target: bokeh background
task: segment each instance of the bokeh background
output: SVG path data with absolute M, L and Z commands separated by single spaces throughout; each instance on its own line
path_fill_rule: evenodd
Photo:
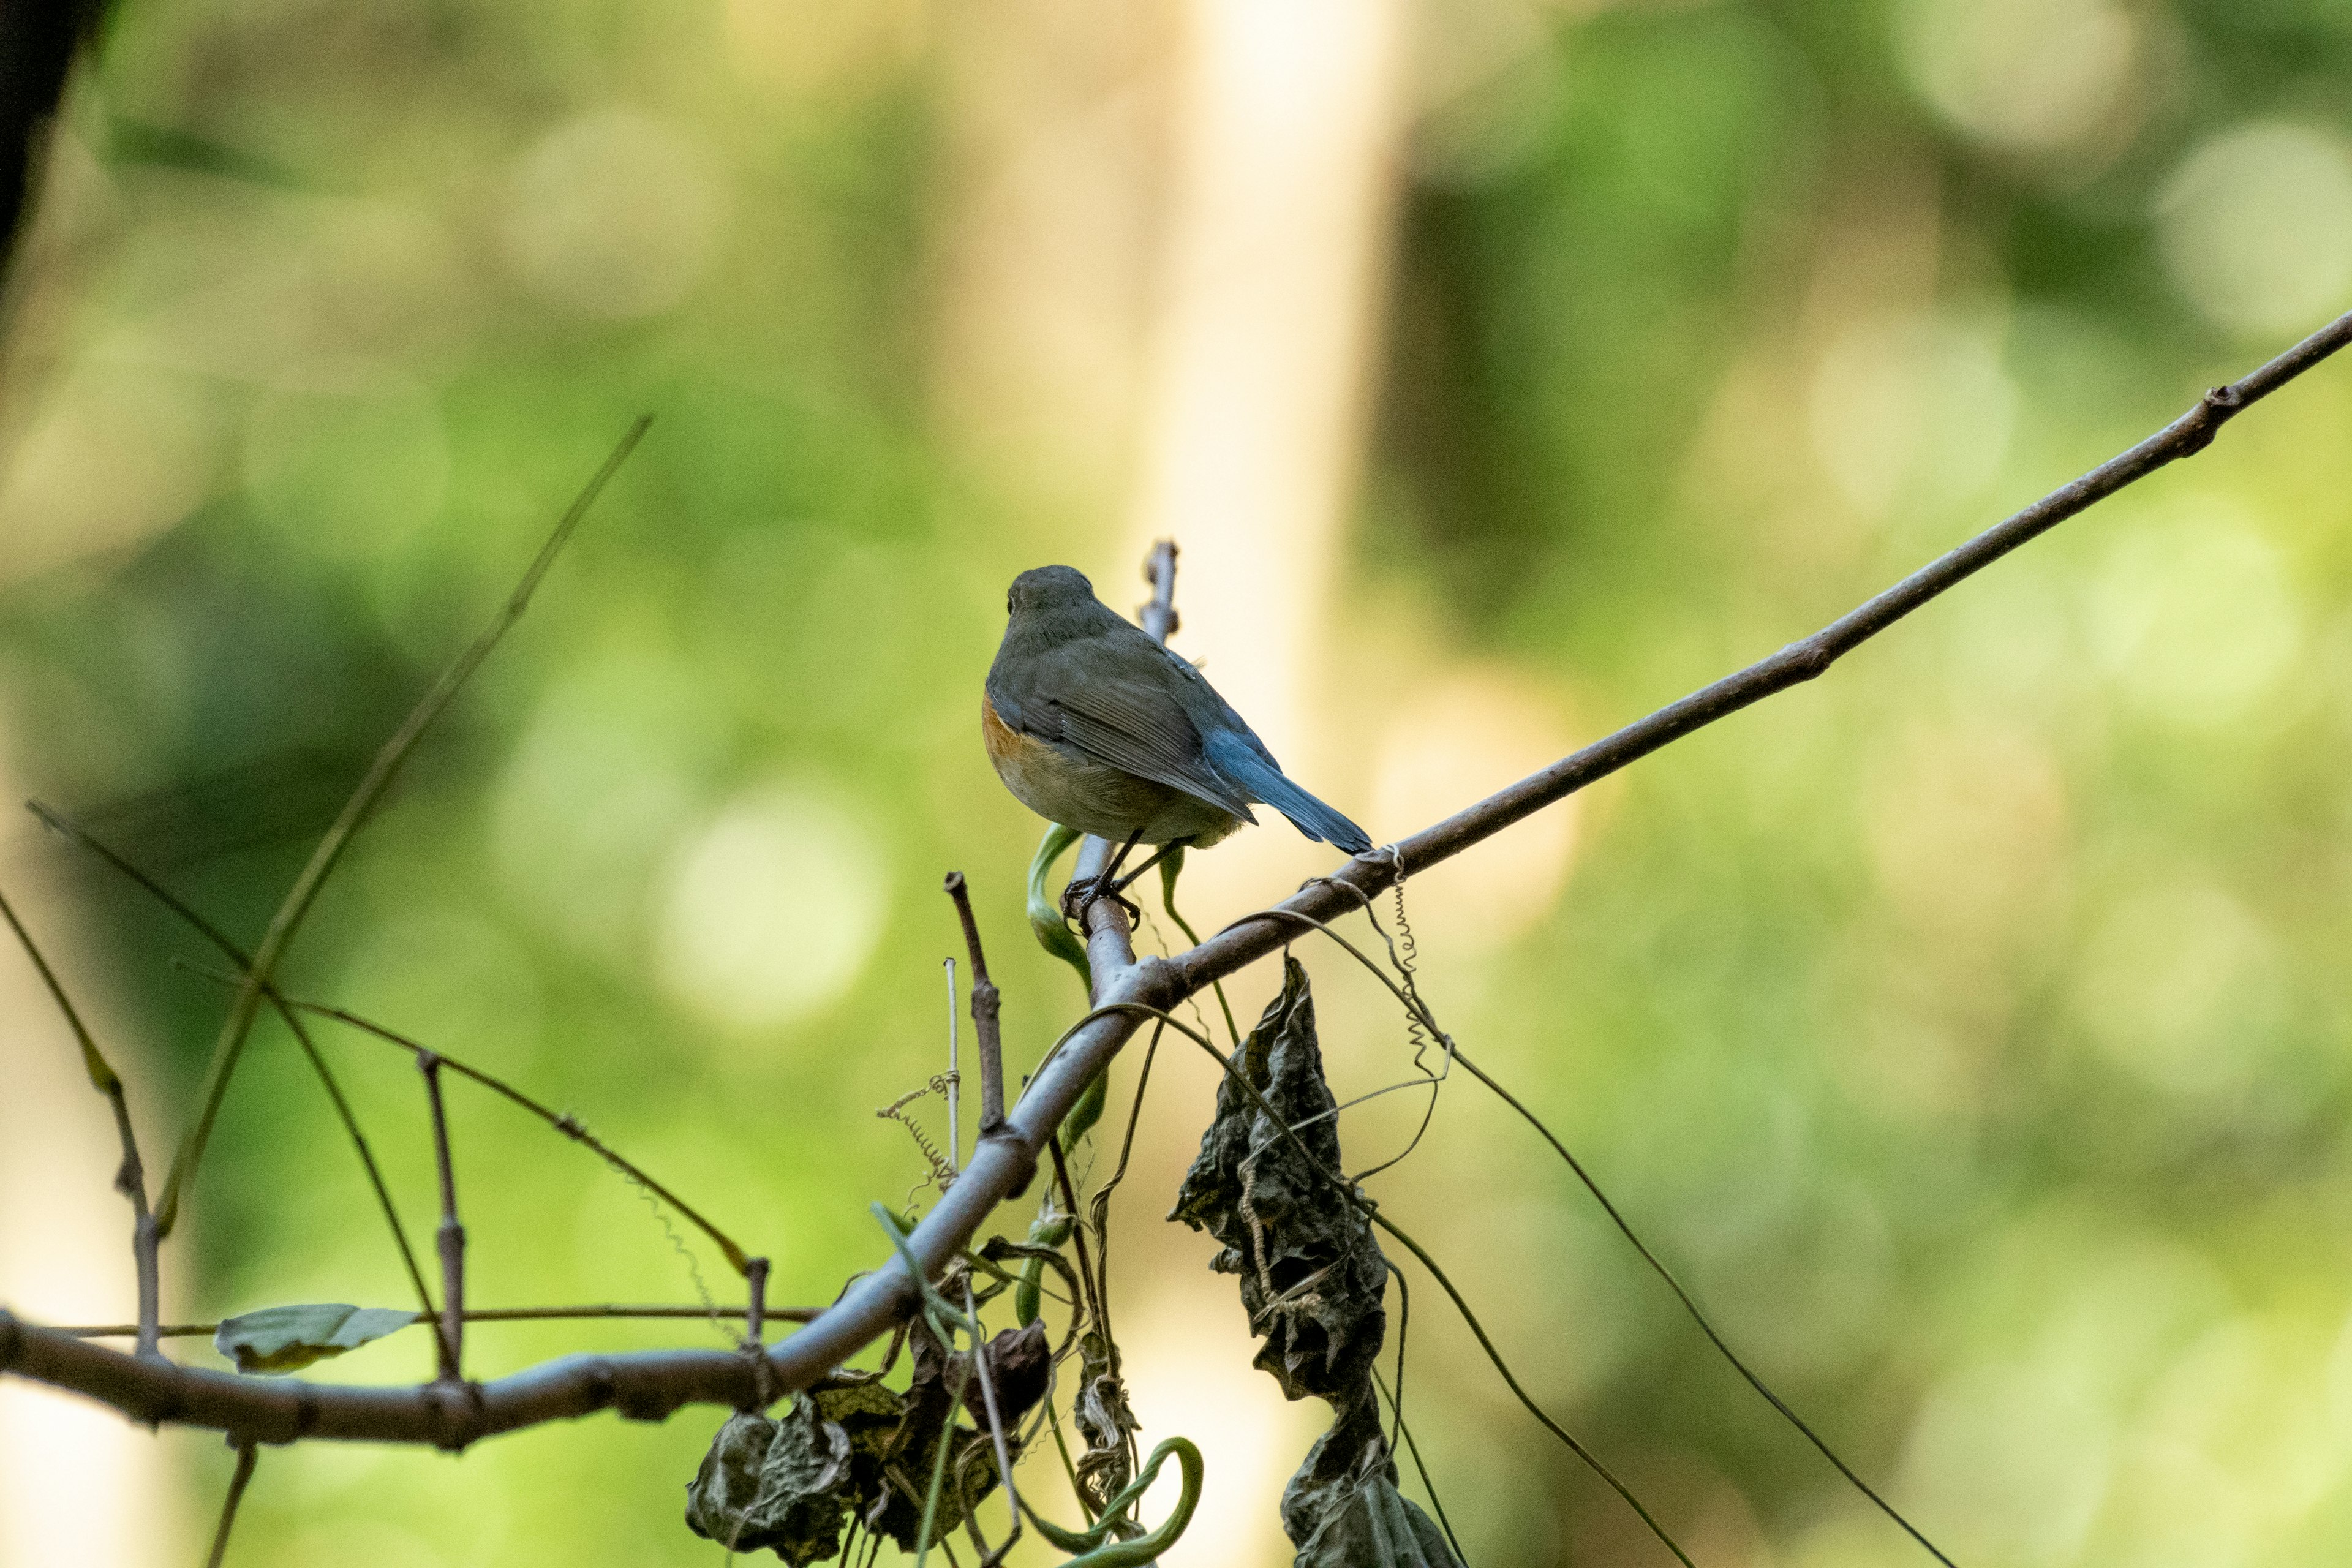
M 975 885 L 1019 1062 L 1031 1062 L 1081 1000 L 1022 926 L 1017 885 L 1039 829 L 987 771 L 973 711 L 1014 572 L 1067 560 L 1125 607 L 1152 537 L 1182 544 L 1179 638 L 1308 784 L 1390 839 L 1806 631 L 2352 304 L 2352 12 L 2336 0 L 1926 0 L 1656 4 L 1520 0 L 730 0 L 534 6 L 437 0 L 122 0 L 63 121 L 9 316 L 0 393 L 0 789 L 65 806 L 250 939 L 379 742 L 502 596 L 555 514 L 641 410 L 656 427 L 331 887 L 285 973 L 567 1108 L 777 1262 L 776 1300 L 822 1301 L 881 1250 L 866 1210 L 922 1175 L 884 1105 L 945 1066 L 946 868 Z M 1546 1115 L 1790 1401 L 1970 1568 L 2309 1563 L 2352 1551 L 2352 364 L 2326 367 L 2231 426 L 2217 446 L 2032 546 L 1809 686 L 1707 731 L 1412 885 L 1407 905 L 1439 1018 Z M 1924 1560 L 1726 1370 L 1533 1135 L 1458 1079 L 1420 1150 L 1374 1191 L 1459 1277 L 1533 1390 L 1641 1489 L 1706 1568 L 1834 1568 Z M 649 1427 L 598 1418 L 445 1455 L 317 1447 L 264 1454 L 229 1560 L 241 1565 L 710 1562 L 678 1514 L 715 1412 Z M 1128 1363 L 1147 1437 L 1185 1432 L 1209 1452 L 1210 1500 L 1171 1565 L 1286 1562 L 1272 1504 L 1324 1415 L 1279 1401 L 1204 1240 L 1160 1218 L 1209 1111 L 1212 1072 L 1163 1050 L 1114 1226 Z M 403 1305 L 403 1277 L 314 1080 L 265 1023 L 166 1260 L 169 1320 L 311 1299 Z M 132 1300 L 109 1121 L 25 966 L 0 963 L 0 1300 L 44 1321 L 120 1321 Z M 453 1113 L 478 1303 L 695 1300 L 695 1280 L 642 1202 L 590 1156 L 459 1087 Z M 194 1562 L 230 1468 L 225 1448 L 0 1384 L 0 1563 Z M 1629 1516 L 1535 1428 L 1427 1288 L 1415 1292 L 1409 1414 L 1475 1564 L 1663 1563 Z M 0 835 L 0 868 L 131 1074 L 153 1169 L 184 1123 L 222 998 L 171 962 L 211 955 L 26 821 Z M 421 1238 L 434 1205 L 421 1093 L 403 1057 L 326 1035 Z M 1336 1079 L 1361 1090 L 1407 1073 L 1402 1021 L 1347 963 L 1309 947 Z M 1194 860 L 1188 913 L 1218 924 L 1328 864 L 1278 825 Z M 691 1323 L 480 1328 L 468 1349 L 484 1374 L 576 1348 L 719 1342 Z M 1394 1096 L 1347 1121 L 1353 1163 L 1402 1146 L 1414 1110 Z M 319 1370 L 388 1381 L 429 1370 L 415 1334 Z

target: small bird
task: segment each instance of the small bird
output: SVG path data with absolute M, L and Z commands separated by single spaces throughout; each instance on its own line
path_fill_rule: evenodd
M 1048 565 L 1020 574 L 1007 593 L 1008 628 L 986 679 L 982 717 L 985 746 L 1000 777 L 1016 799 L 1049 820 L 1122 845 L 1097 888 L 1115 891 L 1111 879 L 1135 844 L 1207 847 L 1255 820 L 1253 803 L 1275 806 L 1305 835 L 1355 855 L 1372 847 L 1363 829 L 1290 780 L 1253 731 L 1195 668 L 1098 601 L 1087 577 L 1068 566 Z

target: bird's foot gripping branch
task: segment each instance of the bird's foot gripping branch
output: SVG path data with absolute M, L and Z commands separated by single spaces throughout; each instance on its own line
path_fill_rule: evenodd
M 452 1342 L 456 1326 L 484 1316 L 445 1286 L 448 1300 L 436 1302 L 350 1108 L 298 1022 L 300 1013 L 278 986 L 278 967 L 354 834 L 387 793 L 407 755 L 492 646 L 518 619 L 551 561 L 613 465 L 569 512 L 499 617 L 448 670 L 391 741 L 312 858 L 250 956 L 228 943 L 236 990 L 205 1084 L 187 1117 L 188 1128 L 152 1209 L 119 1079 L 57 985 L 57 998 L 71 1018 L 91 1083 L 114 1107 L 124 1150 L 119 1173 L 133 1211 L 131 1246 L 139 1283 L 134 1353 L 102 1348 L 80 1335 L 0 1313 L 0 1371 L 86 1394 L 143 1422 L 184 1425 L 226 1432 L 243 1453 L 231 1501 L 253 1477 L 253 1446 L 334 1438 L 457 1447 L 506 1432 L 611 1408 L 634 1418 L 660 1419 L 689 1403 L 754 1411 L 803 1390 L 814 1390 L 813 1414 L 789 1440 L 779 1426 L 761 1458 L 761 1474 L 779 1445 L 794 1444 L 809 1461 L 830 1465 L 841 1457 L 835 1431 L 849 1445 L 853 1478 L 859 1451 L 845 1402 L 826 1415 L 825 1392 L 842 1387 L 835 1375 L 857 1353 L 887 1334 L 917 1332 L 909 1325 L 919 1315 L 940 1347 L 961 1334 L 976 1347 L 998 1342 L 978 1332 L 980 1312 L 1001 1282 L 990 1268 L 1011 1274 L 977 1242 L 1000 1204 L 1028 1187 L 1043 1159 L 1052 1161 L 1055 1221 L 1069 1220 L 1068 1257 L 1040 1240 L 1039 1293 L 1050 1271 L 1079 1310 L 1097 1313 L 1104 1276 L 1100 1252 L 1108 1234 L 1094 1213 L 1104 1194 L 1098 1188 L 1083 1212 L 1056 1134 L 1074 1108 L 1140 1026 L 1176 1031 L 1214 1053 L 1215 1044 L 1172 1012 L 1217 982 L 1363 910 L 1381 889 L 1449 858 L 1680 738 L 1798 683 L 1817 678 L 1859 646 L 2064 520 L 2209 445 L 2224 425 L 2352 342 L 2352 316 L 2347 314 L 2229 386 L 2215 388 L 2163 429 L 1963 543 L 1818 631 L 1667 705 L 1488 797 L 1374 853 L 1360 853 L 1331 877 L 1313 882 L 1280 905 L 1238 921 L 1169 960 L 1136 957 L 1128 911 L 1115 900 L 1095 900 L 1082 911 L 1083 966 L 1089 986 L 1089 1009 L 1045 1058 L 1022 1094 L 911 1231 L 892 1234 L 890 1249 L 827 1308 L 806 1312 L 804 1325 L 774 1346 L 761 1342 L 761 1292 L 749 1252 L 728 1243 L 730 1262 L 740 1256 L 751 1301 L 744 1315 L 748 1347 L 736 1351 L 674 1351 L 563 1357 L 484 1383 L 445 1379 L 408 1386 L 372 1386 L 238 1375 L 178 1365 L 161 1353 L 165 1334 L 154 1262 L 155 1250 L 171 1237 L 215 1121 L 224 1110 L 247 1037 L 264 1007 L 284 1018 L 318 1071 L 375 1190 L 418 1302 L 414 1322 L 436 1322 Z M 1139 841 L 1204 843 L 1224 822 L 1202 816 L 1203 796 L 1238 824 L 1253 803 L 1272 805 L 1306 830 L 1351 848 L 1358 847 L 1313 808 L 1321 803 L 1283 794 L 1271 758 L 1250 750 L 1221 715 L 1192 722 L 1192 742 L 1139 757 L 1130 775 L 1151 780 L 1153 768 L 1181 773 L 1195 792 L 1160 777 L 1159 814 Z M 971 1351 L 970 1382 L 979 1385 L 988 1442 L 979 1447 L 950 1425 L 969 1401 L 952 1398 L 938 1423 L 944 1438 L 923 1447 L 902 1406 L 889 1431 L 900 1460 L 931 1458 L 931 1475 L 904 1477 L 922 1494 L 933 1526 L 962 1510 L 992 1472 L 1004 1488 L 1011 1522 L 992 1552 L 1020 1537 L 1028 1500 L 1014 1497 L 1013 1445 L 1035 1454 L 1037 1413 L 1007 1418 L 1018 1392 L 1011 1377 L 997 1377 L 992 1349 Z M 1115 1340 L 1080 1336 L 1076 1410 L 1084 1457 L 1069 1456 L 1077 1495 L 1101 1510 L 1145 1481 L 1150 1468 L 1133 1464 L 1132 1415 L 1124 1411 Z M 1393 1542 L 1425 1542 L 1425 1524 L 1367 1485 L 1367 1478 L 1385 1478 L 1384 1458 L 1374 1455 L 1360 1398 L 1350 1396 L 1292 1497 L 1298 1501 L 1336 1487 L 1346 1506 L 1315 1516 L 1360 1521 L 1360 1529 Z M 1067 787 L 1068 749 L 1041 762 L 1037 747 L 1118 747 L 1118 726 L 1081 700 L 1063 703 L 1058 715 L 1034 719 L 1026 706 L 1034 698 L 1050 703 L 1055 695 L 1023 685 L 1007 698 L 1021 711 L 1009 715 L 991 688 L 995 721 L 1012 739 L 992 738 L 999 762 L 1047 805 Z M 1253 1163 L 1244 1160 L 1245 1204 L 1234 1204 L 1247 1245 L 1234 1244 L 1254 1278 L 1260 1257 L 1267 1265 L 1259 1287 L 1271 1314 L 1287 1318 L 1286 1332 L 1304 1332 L 1297 1280 L 1278 1277 L 1265 1237 L 1252 1231 L 1256 1176 L 1276 1142 L 1264 1142 Z M 1349 1205 L 1383 1236 L 1398 1241 L 1445 1292 L 1532 1416 L 1565 1442 L 1575 1443 L 1522 1389 L 1459 1292 L 1425 1251 L 1387 1215 L 1357 1194 Z M 1090 1565 L 1131 1561 L 1147 1541 L 1124 1538 L 1139 1520 L 1115 1515 L 1055 1537 L 1080 1544 Z M 1260 1104 L 1278 1086 L 1273 1075 L 1255 1082 L 1245 1067 L 1228 1080 L 1250 1085 L 1248 1100 L 1283 1147 L 1303 1141 L 1307 1130 Z M 1102 821 L 1081 806 L 1066 819 L 1074 828 L 1099 827 L 1121 842 L 1137 833 L 1131 815 Z M 1080 873 L 1099 878 L 1109 868 L 1113 844 L 1096 837 L 1079 852 Z M 1536 1117 L 1447 1041 L 1446 1058 L 1502 1095 L 1540 1131 Z M 1173 570 L 1170 556 L 1153 631 L 1162 637 L 1174 614 L 1164 590 Z M 1050 1396 L 1040 1404 L 1057 1458 L 1066 1450 Z M 1311 1168 L 1354 1191 L 1310 1145 Z M 454 1184 L 444 1205 L 445 1234 L 457 1237 Z M 566 1310 L 562 1316 L 622 1316 L 624 1309 Z M 1435 1032 L 1425 1009 L 1401 989 L 1406 1007 Z M 1185 1465 L 1187 1498 L 1196 1495 L 1197 1458 Z M 1192 686 L 1172 662 L 1162 672 L 1183 691 Z M 867 1458 L 889 1449 L 866 1432 Z M 734 1530 L 724 1507 L 731 1492 L 713 1500 L 727 1529 Z M 1645 1247 L 1642 1253 L 1669 1286 L 1673 1279 Z M 1580 1180 L 1586 1177 L 1555 1139 L 1551 1142 Z M 1410 1428 L 1399 1422 L 1396 1439 L 1412 1448 Z M 560 1131 L 578 1126 L 569 1116 L 552 1119 Z M 455 1267 L 444 1270 L 449 1288 L 460 1282 Z M 1685 1307 L 1696 1315 L 1696 1303 L 1675 1285 Z M 1307 1542 L 1336 1538 L 1309 1530 Z M 455 1072 L 457 1063 L 436 1053 L 441 1065 Z M 1609 1215 L 1633 1237 L 1613 1205 Z M 1791 1421 L 1794 1413 L 1763 1390 Z

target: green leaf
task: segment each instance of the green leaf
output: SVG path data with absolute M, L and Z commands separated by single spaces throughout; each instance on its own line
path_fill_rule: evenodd
M 322 1303 L 266 1308 L 224 1321 L 215 1332 L 215 1345 L 222 1355 L 232 1358 L 242 1373 L 277 1373 L 291 1372 L 349 1351 L 414 1324 L 421 1315 L 403 1310 L 361 1308 L 348 1304 Z
M 1084 836 L 1075 830 L 1056 824 L 1050 826 L 1033 858 L 1028 875 L 1026 913 L 1034 933 L 1042 947 L 1071 966 L 1090 996 L 1091 993 L 1091 971 L 1084 945 L 1070 930 L 1057 900 L 1047 889 L 1054 863 Z

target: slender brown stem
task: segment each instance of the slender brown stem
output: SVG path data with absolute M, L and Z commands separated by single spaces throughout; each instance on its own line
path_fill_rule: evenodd
M 1624 1483 L 1591 1450 L 1549 1415 L 1523 1387 L 1450 1279 L 1414 1238 L 1375 1208 L 1366 1208 L 1368 1218 L 1405 1245 L 1444 1290 L 1512 1393 L 1532 1415 L 1618 1494 L 1664 1546 L 1687 1568 L 1692 1568 L 1691 1560 Z
M 654 1305 L 596 1304 L 563 1307 L 506 1309 L 467 1309 L 462 1319 L 468 1323 L 578 1320 L 707 1320 L 714 1310 L 707 1305 Z M 136 1324 L 51 1327 L 48 1331 L 83 1339 L 133 1336 L 139 1331 Z M 801 1324 L 814 1321 L 825 1309 L 814 1307 L 767 1308 L 761 1313 L 762 1322 L 788 1321 Z M 220 1323 L 163 1324 L 157 1330 L 161 1338 L 208 1337 L 217 1332 Z M 721 1316 L 750 1317 L 749 1305 L 740 1308 L 719 1308 Z M 440 1324 L 439 1313 L 420 1314 L 416 1321 Z
M 425 1084 L 432 1124 L 441 1204 L 441 1216 L 436 1237 L 443 1274 L 443 1300 L 441 1311 L 439 1376 L 445 1382 L 462 1382 L 462 1365 L 465 1230 L 458 1218 L 453 1165 L 439 1076 L 443 1059 L 431 1051 L 419 1052 L 415 1059 Z
M 704 1233 L 740 1273 L 748 1271 L 750 1257 L 733 1239 L 676 1194 L 593 1135 L 573 1115 L 558 1113 L 493 1075 L 437 1051 L 401 1033 L 345 1008 L 280 996 L 283 1005 L 295 1012 L 331 1019 L 414 1055 L 436 1054 L 443 1067 L 496 1093 L 589 1150 L 628 1180 L 642 1186 Z M 238 977 L 189 963 L 174 962 L 184 971 L 224 985 L 238 984 Z
M 139 1322 L 136 1353 L 144 1356 L 159 1355 L 160 1282 L 158 1258 L 160 1233 L 149 1206 L 144 1173 L 122 1080 L 108 1061 L 36 942 L 5 897 L 0 895 L 0 910 L 79 1043 L 86 1073 L 94 1088 L 109 1101 L 122 1152 L 114 1184 L 131 1205 L 134 1220 L 132 1244 Z
M 84 1393 L 141 1418 L 247 1431 L 271 1441 L 307 1436 L 448 1444 L 614 1406 L 651 1419 L 689 1402 L 740 1407 L 753 1390 L 753 1372 L 733 1352 L 672 1352 L 565 1359 L 486 1385 L 460 1407 L 433 1386 L 390 1390 L 304 1383 L 297 1394 L 274 1384 L 135 1359 L 24 1323 L 0 1310 L 0 1369 Z M 2171 461 L 2200 449 L 2226 420 L 2352 342 L 2350 313 L 2231 386 L 2216 389 L 2163 431 L 1991 529 L 1811 637 L 1686 698 L 1400 843 L 1364 855 L 1284 902 L 1283 910 L 1317 921 L 1336 920 L 1404 872 L 1423 870 L 1661 746 L 1825 668 L 1838 656 L 2046 529 Z M 1233 926 L 1174 961 L 1136 957 L 1124 909 L 1105 899 L 1085 911 L 1088 960 L 1097 982 L 1095 1009 L 1062 1038 L 1006 1116 L 1003 1135 L 983 1141 L 960 1179 L 904 1240 L 918 1267 L 935 1271 L 961 1252 L 998 1205 L 1025 1188 L 1040 1155 L 1079 1096 L 1147 1017 L 1283 947 L 1294 928 L 1263 919 Z M 803 1389 L 905 1320 L 921 1298 L 905 1260 L 895 1255 L 854 1282 L 830 1309 L 769 1354 L 780 1391 Z M 1096 840 L 1081 852 L 1079 869 L 1108 847 Z
M 422 736 L 525 611 L 541 580 L 593 501 L 644 436 L 652 416 L 640 416 L 559 521 L 509 598 L 478 638 L 452 663 L 383 748 L 337 818 L 327 831 L 271 921 L 242 979 L 208 1064 L 196 1120 L 178 1148 L 165 1179 L 157 1214 L 158 1237 L 169 1235 L 176 1223 L 183 1194 L 198 1167 L 229 1082 L 276 969 L 352 839 L 391 788 Z
M 267 999 L 297 1042 L 319 1079 L 357 1153 L 423 1310 L 428 1316 L 436 1310 L 408 1237 L 369 1143 L 341 1088 L 308 1031 L 274 983 L 266 988 Z M 45 826 L 94 855 L 149 893 L 215 946 L 242 972 L 251 967 L 248 953 L 217 927 L 155 879 L 62 814 L 37 800 L 26 802 L 27 807 Z
M 955 905 L 966 943 L 972 976 L 971 1008 L 975 1026 L 980 1059 L 982 1100 L 979 1135 L 984 1139 L 996 1135 L 1004 1123 L 1004 1093 L 1000 1019 L 1001 997 L 987 971 L 982 943 L 962 872 L 950 871 L 944 879 L 944 889 Z
M 765 1298 L 770 1271 L 770 1260 L 763 1256 L 751 1258 L 746 1274 L 749 1290 L 749 1300 L 744 1314 L 747 1342 L 755 1347 L 764 1344 L 764 1328 L 767 1312 Z
M 229 1539 L 240 1503 L 256 1467 L 257 1450 L 254 1442 L 247 1440 L 237 1444 L 237 1459 L 206 1562 L 206 1568 L 222 1568 Z
M 979 1315 L 968 1272 L 964 1277 L 965 1311 L 975 1326 L 972 1336 L 971 1362 L 980 1385 L 1001 1479 L 1010 1506 L 1012 1522 L 1009 1536 L 981 1558 L 982 1568 L 992 1568 L 1009 1553 L 1023 1533 L 1022 1510 L 1017 1492 L 1010 1451 L 987 1359 L 988 1342 L 978 1330 Z
M 1104 1294 L 1105 1283 L 1090 1262 L 1085 1224 L 1078 1208 L 1074 1186 L 1059 1141 L 1055 1139 L 1048 1150 L 1063 1204 L 1071 1216 L 1071 1239 L 1077 1254 L 1078 1272 L 1084 1296 L 1083 1308 L 1108 1342 L 1111 1333 Z

